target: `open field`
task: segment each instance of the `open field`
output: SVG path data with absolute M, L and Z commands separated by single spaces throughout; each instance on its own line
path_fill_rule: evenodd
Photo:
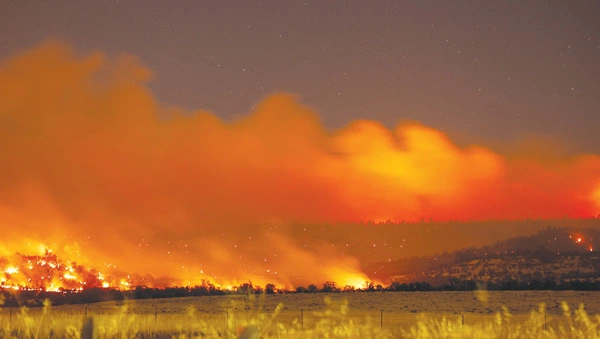
M 512 338 L 533 336 L 542 338 L 575 337 L 587 338 L 600 337 L 600 292 L 550 291 L 495 291 L 491 292 L 409 292 L 254 295 L 217 296 L 108 302 L 84 305 L 67 305 L 25 309 L 0 308 L 0 337 L 26 337 L 31 338 L 64 337 L 77 338 L 85 316 L 93 316 L 101 338 L 132 337 L 142 338 L 201 337 L 236 338 L 239 329 L 253 324 L 260 332 L 261 337 L 322 337 L 326 335 L 343 338 L 368 337 L 386 338 L 391 337 L 482 337 Z M 585 310 L 577 310 L 581 302 L 585 304 Z M 569 311 L 565 312 L 564 305 L 569 305 Z

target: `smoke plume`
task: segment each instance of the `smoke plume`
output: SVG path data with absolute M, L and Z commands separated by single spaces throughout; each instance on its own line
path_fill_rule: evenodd
M 415 122 L 404 122 L 389 130 L 377 121 L 357 120 L 338 130 L 325 129 L 314 110 L 301 104 L 293 94 L 279 93 L 264 98 L 253 111 L 235 121 L 224 121 L 207 110 L 190 112 L 160 105 L 145 85 L 152 75 L 133 55 L 110 60 L 100 52 L 82 57 L 60 42 L 48 42 L 3 61 L 0 67 L 0 198 L 0 255 L 9 258 L 17 252 L 40 255 L 51 249 L 61 257 L 102 270 L 162 278 L 163 284 L 196 284 L 203 278 L 224 285 L 248 281 L 289 286 L 330 280 L 342 285 L 357 285 L 367 279 L 357 258 L 344 253 L 344 244 L 312 239 L 309 244 L 291 236 L 288 224 L 400 220 L 479 220 L 537 218 L 590 217 L 600 214 L 600 156 L 584 155 L 541 160 L 530 154 L 526 156 L 504 156 L 480 145 L 459 147 L 442 132 Z

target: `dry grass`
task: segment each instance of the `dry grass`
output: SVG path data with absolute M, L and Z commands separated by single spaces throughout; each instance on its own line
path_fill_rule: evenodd
M 262 295 L 207 297 L 113 302 L 84 305 L 46 306 L 42 308 L 16 309 L 0 308 L 0 338 L 80 338 L 85 313 L 93 317 L 98 338 L 236 338 L 240 336 L 247 338 L 412 338 L 600 338 L 599 293 L 593 292 L 432 292 L 428 293 L 363 293 Z M 583 301 L 592 306 L 586 310 L 579 304 Z M 568 305 L 577 306 L 573 311 Z

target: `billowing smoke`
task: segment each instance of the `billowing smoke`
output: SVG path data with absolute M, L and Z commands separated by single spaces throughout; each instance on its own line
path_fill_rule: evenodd
M 108 61 L 101 52 L 81 57 L 59 42 L 49 42 L 4 61 L 0 69 L 0 221 L 0 255 L 9 256 L 16 252 L 41 254 L 49 248 L 71 260 L 105 270 L 166 277 L 161 281 L 174 284 L 198 283 L 202 278 L 225 285 L 251 280 L 258 283 L 271 282 L 288 286 L 331 280 L 341 285 L 362 283 L 367 278 L 360 270 L 360 261 L 344 253 L 343 244 L 311 239 L 309 247 L 288 231 L 289 223 L 332 223 L 344 221 L 427 220 L 473 220 L 539 218 L 588 217 L 600 214 L 600 157 L 591 154 L 543 161 L 531 155 L 507 157 L 481 146 L 458 147 L 442 132 L 414 122 L 402 123 L 392 130 L 375 121 L 357 120 L 338 130 L 328 130 L 320 123 L 317 115 L 291 94 L 274 94 L 262 100 L 251 113 L 229 123 L 206 111 L 186 112 L 178 108 L 162 108 L 145 85 L 152 75 L 131 55 Z

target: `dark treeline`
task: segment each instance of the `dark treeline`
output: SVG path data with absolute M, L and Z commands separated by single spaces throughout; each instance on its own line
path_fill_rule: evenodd
M 499 283 L 481 282 L 473 280 L 466 280 L 450 279 L 447 283 L 441 286 L 434 286 L 426 282 L 399 283 L 395 282 L 386 287 L 372 283 L 366 283 L 364 288 L 358 289 L 351 286 L 340 288 L 333 282 L 326 282 L 320 288 L 312 284 L 307 287 L 298 287 L 294 290 L 277 289 L 274 284 L 267 284 L 264 288 L 248 283 L 237 286 L 230 290 L 223 290 L 211 284 L 206 282 L 199 286 L 187 287 L 154 288 L 139 286 L 134 289 L 124 291 L 108 288 L 92 288 L 81 291 L 65 291 L 59 292 L 37 291 L 24 291 L 2 290 L 0 294 L 0 301 L 4 300 L 0 307 L 41 307 L 47 299 L 52 305 L 73 304 L 83 304 L 107 301 L 186 297 L 199 296 L 236 295 L 265 294 L 300 293 L 357 293 L 380 292 L 417 292 L 446 291 L 465 291 L 486 290 L 495 291 L 510 290 L 514 291 L 529 290 L 557 290 L 600 291 L 600 281 L 584 280 L 574 280 L 558 283 L 554 280 L 534 280 L 527 282 L 512 280 Z

